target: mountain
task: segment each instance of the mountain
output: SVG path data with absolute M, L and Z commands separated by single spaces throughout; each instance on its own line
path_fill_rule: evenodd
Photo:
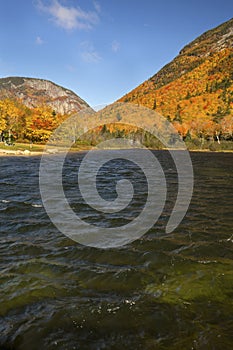
M 89 107 L 88 104 L 73 92 L 54 83 L 50 81 L 42 79 L 19 77 L 9 77 L 0 79 L 0 101 L 6 98 L 13 99 L 18 99 L 21 103 L 30 108 L 36 107 L 40 105 L 46 105 L 51 107 L 56 113 L 63 114 L 69 114 L 73 112 L 76 112 L 84 108 Z
M 0 141 L 12 143 L 12 139 L 19 141 L 42 142 L 47 142 L 53 131 L 69 116 L 85 109 L 92 111 L 88 104 L 73 92 L 58 85 L 48 80 L 22 77 L 10 77 L 0 79 Z
M 207 138 L 220 137 L 232 140 L 233 130 L 233 18 L 217 27 L 206 32 L 184 47 L 174 59 L 149 79 L 121 98 L 119 102 L 130 102 L 135 104 L 142 105 L 155 110 L 172 122 L 183 137 L 187 136 L 194 138 Z

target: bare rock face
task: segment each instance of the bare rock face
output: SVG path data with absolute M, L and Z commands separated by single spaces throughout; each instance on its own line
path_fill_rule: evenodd
M 56 113 L 65 114 L 69 114 L 73 112 L 77 112 L 85 108 L 88 108 L 89 106 L 86 102 L 73 92 L 58 85 L 50 81 L 42 79 L 19 77 L 9 77 L 0 79 L 0 99 L 7 98 L 16 98 L 20 99 L 23 104 L 30 108 L 35 107 L 39 105 L 44 104 L 51 106 Z

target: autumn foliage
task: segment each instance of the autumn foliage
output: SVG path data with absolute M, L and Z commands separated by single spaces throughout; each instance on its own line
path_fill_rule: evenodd
M 135 104 L 144 106 L 157 111 L 173 123 L 175 127 L 182 136 L 192 138 L 219 139 L 232 140 L 233 104 L 233 18 L 217 27 L 208 31 L 183 48 L 175 59 L 166 65 L 156 74 L 119 100 L 121 102 L 129 102 Z
M 46 105 L 36 106 L 38 107 L 30 108 L 26 107 L 21 101 L 16 99 L 14 100 L 6 98 L 6 99 L 0 101 L 0 134 L 8 133 L 9 131 L 13 134 L 15 139 L 32 141 L 33 142 L 46 142 L 49 138 L 52 132 L 66 117 L 65 115 L 56 114 L 52 109 L 52 108 Z
M 224 49 L 219 52 L 213 54 L 197 67 L 166 85 L 159 88 L 155 89 L 152 81 L 147 81 L 121 99 L 121 101 L 134 103 L 140 105 L 156 110 L 173 123 L 178 132 L 185 138 L 187 133 L 194 138 L 202 137 L 209 138 L 219 136 L 226 139 L 232 139 L 233 111 L 233 49 Z
M 233 141 L 233 19 L 205 33 L 183 48 L 175 59 L 164 67 L 160 71 L 131 92 L 122 97 L 119 101 L 146 107 L 155 111 L 165 117 L 167 121 L 171 122 L 185 142 L 196 141 L 200 142 L 209 141 Z M 58 114 L 41 99 L 42 103 L 30 108 L 25 106 L 19 98 L 11 99 L 5 98 L 0 101 L 0 134 L 11 131 L 16 138 L 38 142 L 47 142 L 52 132 L 67 116 Z M 121 117 L 119 112 L 116 116 L 117 130 L 115 125 L 108 125 L 89 133 L 86 137 L 87 142 L 95 144 L 105 136 L 120 137 L 124 136 L 139 140 L 148 141 L 148 135 L 124 126 L 120 126 Z M 140 113 L 135 113 L 136 122 L 140 117 Z M 14 84 L 22 84 L 18 77 Z M 92 115 L 92 120 L 99 117 Z M 152 123 L 150 131 L 154 128 Z

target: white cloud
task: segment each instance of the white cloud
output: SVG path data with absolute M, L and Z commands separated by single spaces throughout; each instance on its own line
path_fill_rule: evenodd
M 44 42 L 41 38 L 40 36 L 37 36 L 35 41 L 37 45 L 41 45 L 45 43 Z
M 52 0 L 51 5 L 46 5 L 40 0 L 38 0 L 38 8 L 42 11 L 51 15 L 51 18 L 58 26 L 68 30 L 77 29 L 91 29 L 94 25 L 98 23 L 99 18 L 95 5 L 95 11 L 85 11 L 78 7 L 72 7 L 64 6 L 57 0 Z
M 100 4 L 96 1 L 94 1 L 93 4 L 95 9 L 97 13 L 100 13 L 101 12 L 101 8 Z
M 76 71 L 76 68 L 72 65 L 68 65 L 70 64 L 66 65 L 66 69 L 70 72 L 72 73 Z
M 120 47 L 120 43 L 115 40 L 112 42 L 112 43 L 111 47 L 113 52 L 116 53 L 119 51 Z
M 101 60 L 101 58 L 97 52 L 95 51 L 86 51 L 81 54 L 81 56 L 84 62 L 89 63 L 96 63 Z
M 90 42 L 86 41 L 81 44 L 82 49 L 81 56 L 82 60 L 87 63 L 96 63 L 100 61 L 101 60 L 101 56 L 99 54 L 95 49 L 94 47 Z

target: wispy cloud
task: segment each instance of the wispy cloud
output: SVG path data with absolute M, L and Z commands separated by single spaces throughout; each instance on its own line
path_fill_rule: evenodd
M 65 66 L 68 71 L 72 73 L 76 71 L 76 68 L 72 65 L 69 64 Z
M 100 7 L 98 7 L 98 3 L 94 6 L 95 10 L 91 11 L 86 11 L 77 6 L 75 7 L 71 7 L 62 5 L 58 0 L 51 0 L 50 5 L 46 5 L 40 0 L 38 0 L 38 8 L 42 11 L 50 15 L 54 23 L 59 26 L 67 30 L 77 29 L 82 30 L 92 29 L 94 25 L 98 24 L 99 18 L 99 14 Z M 97 6 L 99 10 L 97 12 Z
M 101 8 L 100 4 L 96 1 L 94 1 L 93 4 L 95 9 L 97 13 L 100 13 L 101 12 Z
M 117 53 L 119 51 L 120 47 L 120 43 L 118 41 L 114 40 L 112 43 L 111 48 L 114 53 Z
M 81 46 L 82 50 L 81 55 L 82 60 L 87 63 L 96 63 L 100 61 L 101 60 L 101 56 L 99 54 L 95 49 L 92 43 L 85 41 L 86 42 L 82 42 Z
M 39 35 L 38 37 L 37 35 L 35 42 L 37 45 L 41 45 L 45 43 L 44 42 Z

